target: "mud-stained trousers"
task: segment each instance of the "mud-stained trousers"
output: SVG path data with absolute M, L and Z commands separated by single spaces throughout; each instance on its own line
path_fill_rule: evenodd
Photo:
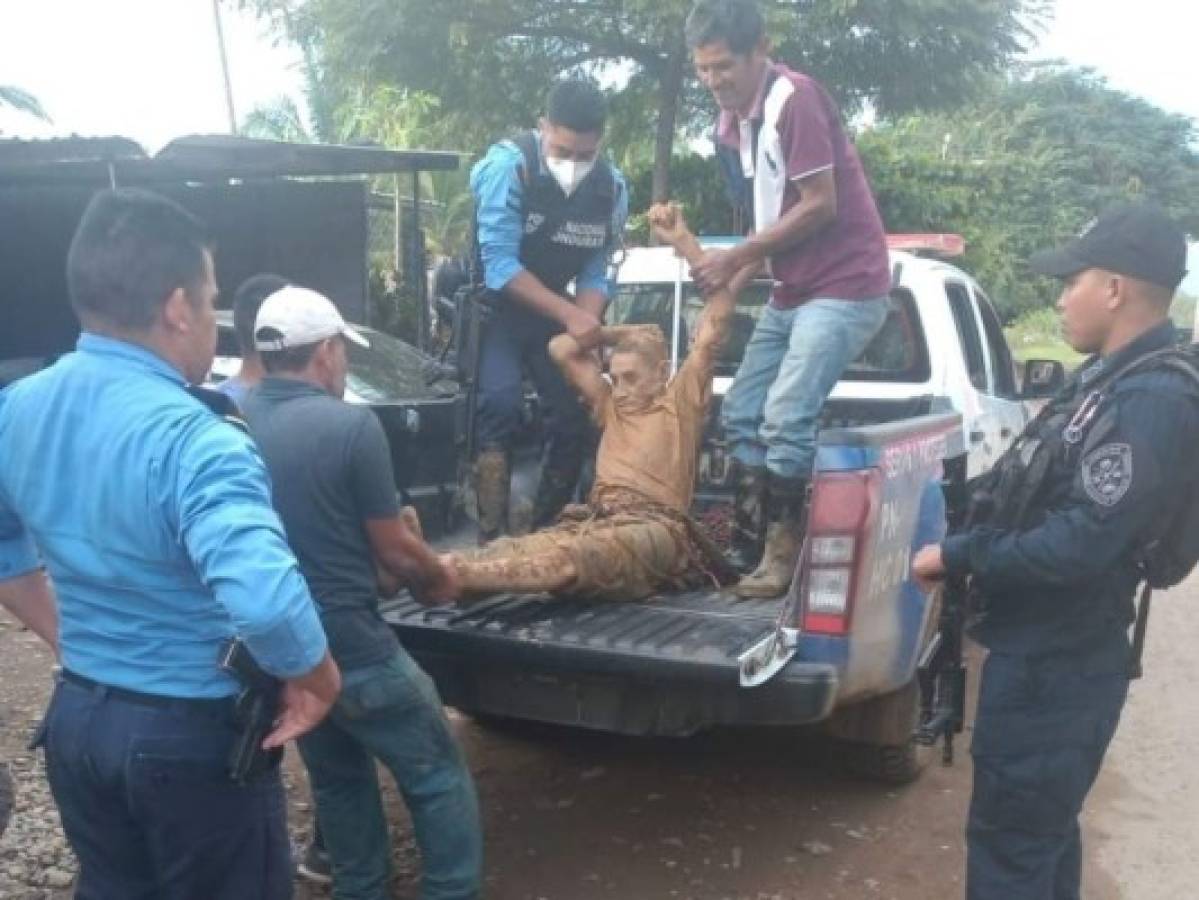
M 659 590 L 683 586 L 693 572 L 693 555 L 685 528 L 668 520 L 625 513 L 593 519 L 582 506 L 568 507 L 561 522 L 553 527 L 516 538 L 502 538 L 463 558 L 458 573 L 468 591 L 549 591 L 596 599 L 638 600 Z

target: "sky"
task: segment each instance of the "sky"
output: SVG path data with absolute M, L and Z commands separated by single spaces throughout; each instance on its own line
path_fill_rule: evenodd
M 131 136 L 152 153 L 173 138 L 187 134 L 227 132 L 229 124 L 211 0 L 0 0 L 0 84 L 18 86 L 36 95 L 54 121 L 52 125 L 0 108 L 0 134 L 36 138 L 70 133 Z M 1134 15 L 1127 0 L 1056 0 L 1055 13 L 1029 59 L 1058 59 L 1099 70 L 1114 87 L 1143 97 L 1165 109 L 1199 119 L 1199 90 L 1195 89 L 1194 41 L 1199 31 L 1199 4 L 1189 0 L 1136 0 Z M 222 12 L 237 117 L 282 95 L 302 96 L 295 48 L 279 46 L 264 23 L 224 2 Z M 1199 255 L 1192 267 L 1199 289 Z
M 229 125 L 211 0 L 0 0 L 0 84 L 16 85 L 36 96 L 55 123 L 47 127 L 26 116 L 0 110 L 0 130 L 9 135 L 47 137 L 53 134 L 116 135 L 132 137 L 152 153 L 173 138 L 187 134 L 228 132 Z M 234 93 L 234 106 L 239 119 L 254 107 L 286 93 L 299 97 L 301 81 L 295 65 L 298 55 L 293 48 L 275 46 L 264 23 L 223 3 L 222 15 Z
M 15 84 L 37 96 L 55 121 L 51 127 L 11 112 L 0 112 L 0 130 L 8 135 L 41 136 L 74 132 L 91 135 L 119 134 L 135 138 L 152 153 L 176 135 L 226 131 L 228 124 L 211 0 L 0 0 L 0 84 Z M 1199 90 L 1194 90 L 1194 41 L 1199 29 L 1199 3 L 1176 0 L 1136 0 L 1134 16 L 1127 0 L 1056 0 L 1056 16 L 1048 26 L 1031 58 L 1059 58 L 1098 69 L 1118 88 L 1139 95 L 1164 108 L 1199 119 Z M 263 23 L 224 4 L 222 12 L 238 116 L 283 94 L 300 95 L 295 49 L 276 46 Z

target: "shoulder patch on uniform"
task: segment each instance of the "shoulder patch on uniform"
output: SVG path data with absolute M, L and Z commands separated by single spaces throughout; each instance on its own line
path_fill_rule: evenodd
M 1095 502 L 1104 507 L 1113 507 L 1126 495 L 1132 484 L 1133 472 L 1132 447 L 1126 443 L 1109 443 L 1098 448 L 1087 455 L 1082 462 L 1082 482 L 1087 495 Z

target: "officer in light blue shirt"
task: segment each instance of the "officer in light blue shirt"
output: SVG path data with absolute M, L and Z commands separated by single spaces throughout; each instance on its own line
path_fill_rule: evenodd
M 76 350 L 42 373 L 23 379 L 0 397 L 0 602 L 55 646 L 64 667 L 38 738 L 46 753 L 47 773 L 68 839 L 80 862 L 79 895 L 103 897 L 291 897 L 291 874 L 282 789 L 277 766 L 240 785 L 229 780 L 226 761 L 237 734 L 233 701 L 239 685 L 216 667 L 221 643 L 240 636 L 261 668 L 283 681 L 280 718 L 265 745 L 275 747 L 317 725 L 335 698 L 340 681 L 313 603 L 271 504 L 267 473 L 249 437 L 187 390 L 206 376 L 216 346 L 213 261 L 201 223 L 173 202 L 145 191 L 121 190 L 99 193 L 85 212 L 68 255 L 68 284 L 84 329 Z
M 622 175 L 601 153 L 607 111 L 602 93 L 587 81 L 569 80 L 552 87 L 540 128 L 494 144 L 471 172 L 470 182 L 476 205 L 476 250 L 492 315 L 481 336 L 478 365 L 476 489 L 480 538 L 485 542 L 507 532 L 512 444 L 524 426 L 524 376 L 531 378 L 545 411 L 546 453 L 531 518 L 535 529 L 551 523 L 573 494 L 588 444 L 588 416 L 546 351 L 550 338 L 566 330 L 587 350 L 598 345 L 600 323 L 610 291 L 609 266 L 621 245 L 628 212 L 628 191 Z

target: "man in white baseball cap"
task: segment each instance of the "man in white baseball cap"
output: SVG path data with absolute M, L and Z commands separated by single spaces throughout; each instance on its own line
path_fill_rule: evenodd
M 390 770 L 406 800 L 423 857 L 424 897 L 474 898 L 480 889 L 482 841 L 474 783 L 453 737 L 432 681 L 400 644 L 378 611 L 379 576 L 410 585 L 425 603 L 449 602 L 459 592 L 455 571 L 427 545 L 399 506 L 390 450 L 381 423 L 369 408 L 342 401 L 348 368 L 347 343 L 368 344 L 327 298 L 312 290 L 289 286 L 267 297 L 259 311 L 254 334 L 267 376 L 247 397 L 243 409 L 271 477 L 273 501 L 317 605 L 334 660 L 342 667 L 344 704 L 335 706 L 325 723 L 299 748 L 310 775 L 323 837 L 332 865 L 335 896 L 386 897 L 391 847 L 375 774 L 376 760 Z
M 311 345 L 339 334 L 362 347 L 369 347 L 367 339 L 346 323 L 337 308 L 328 298 L 311 289 L 290 285 L 273 293 L 263 302 L 255 321 L 255 344 L 259 351 L 283 351 Z

